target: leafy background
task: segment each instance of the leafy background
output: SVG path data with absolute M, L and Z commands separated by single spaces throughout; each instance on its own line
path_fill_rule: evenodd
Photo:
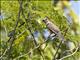
M 62 44 L 60 48 L 58 53 L 57 54 L 57 58 L 61 59 L 60 58 L 59 55 L 64 57 L 67 53 L 64 54 L 62 53 L 68 50 L 74 49 L 75 51 L 77 46 L 78 47 L 79 45 L 79 47 L 76 53 L 73 55 L 69 57 L 64 59 L 65 60 L 80 60 L 80 24 L 78 21 L 79 21 L 78 17 L 75 13 L 71 8 L 70 1 L 54 1 L 56 0 L 52 1 L 48 0 L 49 1 L 45 0 L 44 1 L 40 0 L 26 0 L 22 1 L 22 9 L 23 13 L 20 13 L 20 15 L 18 18 L 20 8 L 20 4 L 19 2 L 21 1 L 14 0 L 16 1 L 5 0 L 1 0 L 0 3 L 1 3 L 0 6 L 1 4 L 0 11 L 0 34 L 1 32 L 0 37 L 1 35 L 0 41 L 1 45 L 0 43 L 0 53 L 1 51 L 0 56 L 1 56 L 0 59 L 5 60 L 44 60 L 42 59 L 47 60 L 52 60 L 54 58 L 57 48 L 59 48 L 58 46 L 60 42 L 58 38 L 52 39 L 54 40 L 48 39 L 48 37 L 50 33 L 48 29 L 47 27 L 46 29 L 46 25 L 41 21 L 46 17 L 44 16 L 48 16 L 49 17 L 51 22 L 52 22 L 58 27 L 59 27 L 60 30 L 62 34 L 66 40 L 67 41 L 72 42 L 70 43 L 65 43 L 67 44 L 69 48 L 65 47 L 66 46 Z M 11 38 L 9 37 L 14 38 L 15 38 L 13 43 L 12 42 L 11 40 L 9 41 L 7 41 Z M 35 48 L 39 45 L 42 45 L 39 48 L 40 51 L 38 51 L 38 48 Z M 48 40 L 48 42 L 46 42 L 43 44 L 42 44 L 47 38 Z M 18 23 L 16 29 L 15 28 L 16 24 L 16 21 L 18 21 Z M 35 40 L 37 44 L 37 46 L 35 46 L 34 41 Z M 11 46 L 11 43 L 12 45 L 11 49 L 8 49 L 9 46 Z M 68 29 L 67 33 L 66 30 L 66 29 Z M 14 28 L 15 30 L 15 34 L 14 32 Z M 69 51 L 68 53 L 71 54 Z M 78 1 L 73 1 L 76 2 Z M 65 34 L 66 31 L 66 36 Z M 7 53 L 6 51 L 7 49 Z M 72 53 L 74 53 L 73 51 Z

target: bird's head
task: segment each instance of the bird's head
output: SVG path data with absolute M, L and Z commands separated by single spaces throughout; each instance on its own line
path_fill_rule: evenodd
M 42 21 L 46 24 L 48 24 L 49 20 L 48 22 L 49 18 L 47 17 L 45 17 Z

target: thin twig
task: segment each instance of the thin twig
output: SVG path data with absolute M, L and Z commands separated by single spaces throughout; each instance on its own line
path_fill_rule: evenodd
M 9 45 L 5 50 L 4 52 L 0 57 L 1 60 L 5 54 L 6 56 L 7 51 L 11 48 L 10 47 Z M 13 44 L 12 46 L 14 46 Z
M 10 47 L 9 45 L 7 49 L 6 47 L 6 49 L 3 53 L 0 58 L 2 58 L 8 51 L 9 54 L 7 55 L 10 55 L 11 48 L 13 43 L 15 39 L 15 32 L 18 25 L 19 19 L 20 19 L 20 15 L 22 8 L 22 1 L 20 1 L 20 6 L 18 14 L 18 17 L 13 31 L 14 31 L 13 37 L 11 38 L 10 36 L 9 40 L 12 40 L 10 42 Z
M 51 60 L 55 60 L 56 58 L 56 56 L 59 50 L 61 45 L 63 44 L 61 43 L 65 40 L 62 40 L 64 39 L 62 35 L 61 39 L 62 39 L 60 43 L 58 46 L 58 48 L 55 54 L 53 59 Z M 68 28 L 67 28 L 64 34 L 64 36 L 65 36 L 68 30 Z
M 26 22 L 27 23 L 28 29 L 34 40 L 33 41 L 34 41 L 35 46 L 38 46 L 38 45 L 36 41 L 34 35 L 33 36 L 32 29 L 31 29 L 31 24 L 28 23 L 27 22 L 30 21 L 30 12 L 28 12 L 28 19 L 26 19 L 26 17 L 25 16 L 22 8 L 22 15 Z M 44 60 L 44 58 L 41 52 L 41 50 L 39 48 L 37 49 L 42 57 L 43 59 Z M 27 21 L 27 20 L 29 20 Z
M 69 57 L 74 55 L 77 51 L 79 47 L 77 47 L 75 51 L 71 54 L 63 57 L 58 60 L 62 60 Z
M 27 53 L 17 57 L 12 60 L 16 60 L 20 58 L 29 54 L 33 51 L 40 47 L 42 45 L 48 41 L 45 40 L 44 42 L 37 46 L 33 49 Z
M 57 56 L 58 50 L 59 50 L 62 43 L 62 40 L 58 46 L 58 48 L 55 54 L 53 59 L 51 60 L 55 60 L 56 58 L 56 54 Z
M 9 45 L 7 49 L 6 47 L 6 49 L 2 55 L 1 55 L 0 59 L 4 56 L 9 49 L 10 48 Z M 26 28 L 20 35 L 16 37 L 16 39 L 21 36 L 25 31 L 26 33 Z
M 2 59 L 2 58 L 6 53 L 8 51 L 9 47 L 8 47 L 1 56 L 0 59 Z
M 16 23 L 13 31 L 14 31 L 14 34 L 11 41 L 10 42 L 10 47 L 8 51 L 8 55 L 10 55 L 11 52 L 10 52 L 12 48 L 12 45 L 15 39 L 15 32 L 18 25 L 18 23 L 20 19 L 20 14 L 22 10 L 22 1 L 23 0 L 19 1 L 20 5 L 18 15 Z
M 19 38 L 22 34 L 26 32 L 26 29 L 16 37 L 16 39 Z

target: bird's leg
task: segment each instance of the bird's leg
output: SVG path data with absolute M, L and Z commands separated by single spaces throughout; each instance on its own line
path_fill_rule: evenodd
M 52 40 L 57 37 L 57 35 L 53 33 L 51 34 L 50 34 L 47 40 L 48 43 L 48 41 L 50 40 L 48 39 Z M 49 44 L 47 43 L 46 42 L 45 48 L 44 46 L 44 50 L 47 46 Z
M 57 37 L 57 35 L 53 33 L 51 34 L 50 34 L 49 38 L 52 40 Z

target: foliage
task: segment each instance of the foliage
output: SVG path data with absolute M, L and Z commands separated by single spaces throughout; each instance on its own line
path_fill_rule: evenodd
M 52 3 L 51 1 L 35 1 L 25 0 L 21 2 L 23 2 L 22 5 L 22 12 L 20 13 L 20 17 L 18 16 L 20 8 L 20 1 L 12 1 L 4 0 L 6 1 L 1 1 L 1 14 L 3 17 L 2 19 L 1 17 L 0 23 L 1 21 L 1 25 L 0 29 L 1 28 L 0 32 L 1 32 L 0 50 L 2 53 L 0 54 L 1 57 L 2 56 L 2 58 L 0 57 L 0 59 L 7 60 L 12 60 L 10 59 L 16 60 L 14 59 L 19 60 L 17 59 L 22 60 L 43 60 L 44 57 L 44 60 L 49 60 L 53 59 L 54 56 L 58 47 L 57 47 L 60 42 L 58 38 L 54 39 L 55 40 L 50 40 L 42 45 L 41 46 L 42 43 L 45 42 L 45 38 L 43 36 L 43 30 L 46 29 L 47 29 L 45 25 L 42 21 L 45 16 L 48 16 L 53 23 L 58 26 L 62 34 L 65 38 L 67 40 L 69 40 L 75 43 L 76 47 L 77 46 L 80 38 L 80 35 L 74 35 L 70 32 L 72 32 L 71 26 L 69 26 L 67 20 L 65 16 L 63 16 L 63 11 L 60 10 L 60 11 L 53 9 L 55 8 Z M 14 31 L 14 29 L 15 29 L 15 33 L 13 34 L 15 39 L 12 39 L 15 41 L 12 43 L 12 47 L 11 50 L 7 51 L 3 57 L 2 55 L 5 51 L 8 47 L 9 46 L 11 45 L 11 41 L 8 41 L 11 35 L 12 31 Z M 80 59 L 80 51 L 77 52 L 77 53 L 70 57 L 65 59 L 66 60 L 74 60 L 75 57 L 75 60 L 76 60 Z M 35 46 L 34 41 L 35 40 L 37 39 L 34 36 L 34 32 L 39 30 L 40 34 L 37 41 L 37 46 Z M 67 50 L 64 45 L 61 45 L 61 48 L 58 54 L 57 55 L 58 57 L 59 53 L 63 53 L 61 52 Z M 34 48 L 38 46 L 38 45 L 41 45 L 40 47 L 39 48 L 40 51 L 39 52 L 37 47 L 37 49 Z M 66 29 L 68 29 L 68 31 L 67 31 L 65 36 L 65 33 Z M 16 25 L 16 21 L 18 21 L 18 25 Z M 15 28 L 15 26 L 17 26 L 16 29 Z M 22 56 L 23 55 L 25 56 Z M 20 57 L 21 56 L 23 57 Z M 18 58 L 19 57 L 21 58 Z

